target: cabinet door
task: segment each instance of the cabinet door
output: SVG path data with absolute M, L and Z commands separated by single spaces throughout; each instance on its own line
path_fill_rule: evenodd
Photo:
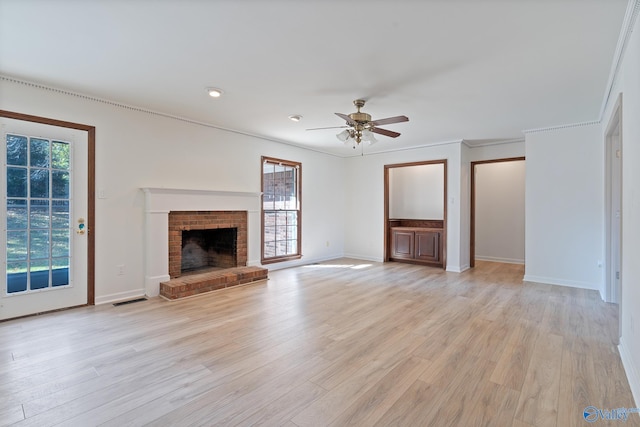
M 415 231 L 415 259 L 433 262 L 440 262 L 440 231 Z
M 393 230 L 392 235 L 392 257 L 397 258 L 407 258 L 412 259 L 414 256 L 414 231 L 409 231 Z

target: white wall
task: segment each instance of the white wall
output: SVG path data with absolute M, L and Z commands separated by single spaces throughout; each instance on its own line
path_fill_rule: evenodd
M 447 271 L 461 271 L 460 258 L 460 209 L 459 205 L 460 185 L 460 141 L 445 144 L 415 149 L 354 157 L 346 159 L 346 193 L 348 198 L 346 203 L 345 244 L 345 255 L 369 260 L 382 261 L 384 256 L 384 165 L 402 163 L 447 159 L 447 190 L 448 194 L 447 217 Z
M 636 402 L 636 406 L 640 405 L 640 314 L 637 309 L 640 305 L 640 168 L 640 86 L 640 19 L 637 18 L 623 56 L 623 60 L 602 121 L 602 133 L 599 138 L 604 141 L 607 126 L 611 120 L 615 101 L 622 95 L 622 247 L 622 260 L 621 337 L 619 349 Z M 630 0 L 627 18 L 629 18 L 634 2 Z M 640 8 L 640 2 L 636 2 L 636 9 Z M 601 147 L 604 156 L 604 143 Z
M 601 290 L 604 270 L 597 264 L 603 261 L 604 191 L 603 177 L 604 161 L 602 146 L 601 126 L 596 124 L 529 133 L 525 135 L 526 151 L 526 235 L 525 280 L 530 281 Z
M 393 168 L 389 168 L 389 218 L 406 219 L 429 219 L 442 220 L 444 216 L 444 164 L 427 164 Z
M 506 162 L 478 164 L 475 168 L 476 199 L 475 214 L 475 259 L 513 263 L 524 263 L 525 233 L 525 161 L 511 161 Z
M 106 198 L 96 200 L 96 225 L 88 224 L 96 232 L 96 299 L 98 303 L 140 295 L 144 292 L 144 198 L 140 187 L 157 187 L 252 192 L 260 192 L 260 156 L 264 155 L 302 162 L 303 213 L 302 260 L 293 263 L 270 265 L 269 268 L 280 268 L 291 264 L 318 261 L 342 256 L 344 251 L 344 159 L 277 143 L 95 101 L 0 79 L 0 109 L 96 126 L 96 190 L 105 192 Z M 259 262 L 260 253 L 249 253 L 249 262 Z M 116 265 L 125 265 L 125 275 L 117 275 Z

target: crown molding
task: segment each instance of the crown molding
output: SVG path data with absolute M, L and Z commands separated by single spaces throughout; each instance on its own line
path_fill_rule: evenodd
M 523 131 L 524 134 L 537 133 L 550 131 L 554 131 L 564 129 L 582 127 L 587 126 L 598 125 L 602 122 L 599 120 L 592 121 L 570 124 L 566 124 L 549 127 L 526 130 Z
M 445 141 L 428 144 L 419 145 L 421 146 L 385 150 L 371 153 L 353 154 L 339 154 L 293 143 L 233 129 L 227 128 L 217 125 L 153 110 L 103 98 L 72 91 L 26 80 L 7 75 L 0 74 L 0 81 L 21 85 L 41 90 L 52 92 L 114 107 L 142 113 L 214 129 L 255 138 L 281 144 L 326 155 L 345 159 L 357 156 L 389 153 L 392 152 L 418 149 L 422 148 L 463 142 L 463 140 Z
M 599 117 L 599 121 L 602 121 L 605 113 L 612 100 L 613 90 L 617 82 L 620 72 L 620 68 L 622 64 L 629 40 L 633 31 L 633 28 L 640 12 L 640 0 L 628 0 L 628 3 L 615 51 L 608 81 L 602 103 Z
M 478 144 L 474 144 L 472 145 L 467 142 L 467 140 L 462 140 L 462 144 L 463 144 L 468 148 L 472 149 L 477 148 L 489 146 L 508 144 L 525 142 L 525 138 L 519 138 L 515 139 L 502 140 L 494 141 L 490 141 L 483 143 Z
M 37 89 L 56 93 L 106 105 L 169 119 L 228 132 L 286 145 L 335 157 L 343 157 L 332 153 L 300 145 L 285 141 L 224 127 L 217 125 L 170 114 L 103 98 L 33 82 L 2 74 L 0 74 L 0 81 L 4 81 Z
M 404 151 L 419 150 L 425 148 L 447 145 L 456 144 L 462 144 L 464 140 L 460 139 L 455 140 L 445 141 L 423 144 L 416 146 L 397 148 L 395 148 L 367 153 L 362 146 L 361 150 L 356 149 L 356 154 L 341 156 L 344 158 L 350 158 L 376 155 L 392 153 Z
M 601 124 L 604 118 L 604 114 L 612 101 L 613 90 L 617 82 L 628 44 L 631 35 L 640 10 L 640 0 L 628 0 L 627 7 L 618 39 L 608 81 L 602 103 L 599 115 L 597 120 L 586 122 L 571 124 L 567 124 L 543 128 L 523 130 L 523 134 L 536 133 L 571 128 Z

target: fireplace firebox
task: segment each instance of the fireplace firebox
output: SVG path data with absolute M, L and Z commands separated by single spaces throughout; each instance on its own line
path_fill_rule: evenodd
M 242 267 L 247 265 L 247 211 L 170 211 L 169 216 L 169 274 L 172 279 L 182 275 L 208 269 Z
M 196 230 L 182 231 L 182 246 L 181 269 L 182 274 L 206 269 L 219 268 L 229 268 L 237 266 L 236 256 L 237 228 L 224 228 L 220 229 Z

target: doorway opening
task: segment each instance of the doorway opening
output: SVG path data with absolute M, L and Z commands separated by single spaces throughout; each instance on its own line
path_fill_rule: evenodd
M 524 163 L 525 157 L 515 157 L 482 161 L 471 162 L 470 221 L 470 267 L 474 267 L 478 253 L 477 249 L 481 250 L 482 259 L 499 262 L 524 263 Z M 486 173 L 487 179 L 494 179 L 497 186 L 505 185 L 504 189 L 492 187 L 490 192 L 483 191 L 478 182 L 478 169 L 481 167 L 489 172 L 491 165 L 500 165 L 500 169 L 494 167 L 492 173 Z M 481 221 L 496 224 L 510 225 L 512 235 L 508 238 L 503 238 L 505 230 L 501 228 L 487 229 L 477 229 Z M 509 174 L 515 172 L 521 176 L 521 180 L 505 180 L 502 174 Z M 484 207 L 480 203 L 488 202 L 485 198 L 490 196 L 495 199 Z M 496 209 L 496 215 L 491 215 L 489 210 Z M 517 168 L 516 162 L 522 162 L 522 168 Z M 497 214 L 504 215 L 503 219 L 498 218 Z M 518 197 L 522 197 L 521 203 L 518 203 Z M 478 235 L 480 231 L 484 232 L 482 236 Z M 514 234 L 520 236 L 520 238 L 514 238 Z M 478 243 L 490 243 L 480 246 Z
M 606 131 L 605 166 L 605 191 L 606 195 L 605 206 L 606 245 L 605 292 L 606 301 L 617 305 L 619 323 L 618 334 L 618 340 L 622 329 L 620 324 L 622 317 L 621 308 L 622 286 L 622 174 L 622 99 L 621 94 L 615 105 L 613 114 Z

